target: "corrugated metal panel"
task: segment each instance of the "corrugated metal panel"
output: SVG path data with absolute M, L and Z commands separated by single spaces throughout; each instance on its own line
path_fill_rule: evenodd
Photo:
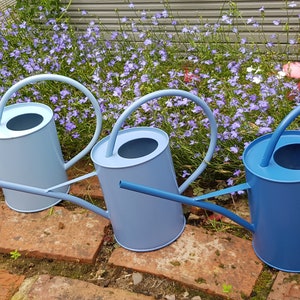
M 69 8 L 69 12 L 75 22 L 84 23 L 95 17 L 99 17 L 104 24 L 110 24 L 114 25 L 117 21 L 117 12 L 121 17 L 125 16 L 129 18 L 138 19 L 136 12 L 141 11 L 161 12 L 166 7 L 162 1 L 151 1 L 151 2 L 136 0 L 134 1 L 134 9 L 131 9 L 126 2 L 118 0 L 104 1 L 98 0 L 73 0 Z M 221 9 L 225 10 L 229 8 L 229 1 L 220 1 L 216 0 L 206 1 L 195 1 L 169 0 L 167 5 L 171 8 L 172 13 L 175 18 L 179 18 L 187 21 L 192 24 L 199 24 L 199 19 L 211 22 L 216 21 L 220 15 Z M 283 8 L 287 5 L 287 1 L 283 0 L 279 1 L 265 1 L 257 2 L 251 1 L 239 0 L 235 2 L 241 14 L 245 20 L 252 17 L 256 18 L 258 21 L 262 21 L 262 16 L 259 9 L 264 6 L 265 14 L 264 23 L 272 25 L 276 32 L 276 27 L 273 23 L 274 19 L 281 19 L 283 23 L 287 21 L 287 11 Z M 297 8 L 289 8 L 289 20 L 296 25 L 299 23 L 299 11 L 300 1 L 291 1 L 297 5 Z M 88 12 L 88 16 L 83 17 L 80 12 L 84 10 Z M 66 0 L 61 1 L 66 2 Z
M 273 0 L 257 1 L 241 0 L 231 1 L 209 0 L 204 1 L 198 0 L 170 0 L 166 1 L 160 0 L 153 1 L 133 0 L 134 5 L 134 9 L 130 8 L 128 1 L 118 0 L 105 1 L 97 0 L 73 0 L 68 10 L 73 23 L 76 24 L 79 29 L 83 29 L 91 21 L 99 18 L 102 24 L 106 26 L 107 30 L 113 31 L 119 29 L 118 18 L 126 17 L 136 22 L 140 22 L 140 12 L 144 11 L 151 15 L 162 12 L 167 7 L 168 12 L 171 12 L 174 18 L 182 24 L 199 25 L 201 22 L 213 24 L 229 9 L 230 5 L 236 5 L 239 12 L 242 17 L 239 21 L 239 32 L 248 37 L 256 38 L 256 42 L 260 42 L 258 31 L 263 30 L 267 37 L 277 32 L 280 43 L 287 44 L 291 38 L 297 39 L 299 36 L 299 26 L 300 18 L 299 16 L 300 0 L 294 1 L 289 1 L 283 0 L 277 1 Z M 246 25 L 252 17 L 260 24 L 264 23 L 263 27 L 254 27 L 251 23 Z M 174 26 L 166 26 L 167 30 L 174 31 Z M 289 23 L 289 34 L 287 34 L 285 24 Z M 272 22 L 279 20 L 280 24 L 276 25 Z M 82 15 L 82 11 L 86 11 L 87 15 Z M 259 10 L 264 7 L 264 14 Z M 68 4 L 67 0 L 61 1 Z M 287 6 L 291 3 L 291 7 Z M 163 22 L 162 18 L 159 22 Z
M 16 0 L 0 0 L 0 9 L 1 11 L 7 8 L 16 4 Z

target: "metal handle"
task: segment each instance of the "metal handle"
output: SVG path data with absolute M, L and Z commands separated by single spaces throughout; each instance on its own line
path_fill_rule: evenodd
M 212 112 L 207 104 L 203 100 L 189 92 L 181 90 L 167 89 L 153 92 L 142 97 L 133 103 L 124 111 L 116 122 L 113 128 L 108 141 L 106 156 L 108 157 L 112 156 L 117 136 L 120 128 L 127 117 L 140 106 L 146 102 L 151 100 L 165 96 L 178 96 L 190 99 L 199 105 L 204 111 L 209 120 L 211 129 L 210 132 L 210 144 L 206 155 L 202 162 L 199 166 L 186 180 L 179 188 L 179 192 L 182 193 L 190 184 L 193 181 L 203 172 L 213 155 L 216 146 L 217 140 L 217 125 L 214 117 Z
M 0 121 L 1 121 L 4 109 L 7 102 L 13 94 L 23 87 L 29 84 L 41 81 L 50 80 L 64 82 L 71 85 L 79 90 L 86 95 L 91 102 L 95 111 L 96 119 L 96 128 L 93 137 L 87 146 L 80 152 L 72 158 L 72 159 L 65 163 L 65 169 L 67 169 L 73 165 L 90 151 L 93 146 L 97 141 L 101 131 L 102 123 L 102 116 L 99 105 L 97 101 L 90 91 L 78 82 L 68 77 L 60 75 L 54 74 L 40 74 L 38 75 L 34 75 L 26 78 L 20 81 L 7 90 L 3 96 L 0 102 Z
M 291 123 L 300 113 L 300 106 L 298 106 L 290 112 L 281 122 L 277 128 L 273 133 L 271 138 L 267 146 L 261 162 L 261 167 L 266 167 L 268 166 L 273 153 L 278 142 L 281 136 L 285 130 Z

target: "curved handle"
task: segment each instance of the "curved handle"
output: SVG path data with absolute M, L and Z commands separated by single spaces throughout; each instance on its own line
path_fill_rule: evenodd
M 281 122 L 273 133 L 271 138 L 267 146 L 260 165 L 262 167 L 267 167 L 269 164 L 272 155 L 278 142 L 280 137 L 283 133 L 285 130 L 291 123 L 300 113 L 300 106 L 298 106 L 290 112 Z
M 102 116 L 99 105 L 97 101 L 90 91 L 78 82 L 68 77 L 60 75 L 54 74 L 41 74 L 37 75 L 34 75 L 26 78 L 20 81 L 7 90 L 3 96 L 0 101 L 0 122 L 2 117 L 5 105 L 12 95 L 16 92 L 21 88 L 29 84 L 41 81 L 50 80 L 64 82 L 71 85 L 79 90 L 86 95 L 91 102 L 95 111 L 96 119 L 96 128 L 92 139 L 86 147 L 69 161 L 65 163 L 65 169 L 67 169 L 76 163 L 80 159 L 86 155 L 97 141 L 101 131 L 102 123 Z
M 127 117 L 135 110 L 140 106 L 146 102 L 151 100 L 165 96 L 178 96 L 190 99 L 199 105 L 203 109 L 209 120 L 211 129 L 210 133 L 211 135 L 210 144 L 206 155 L 202 162 L 199 166 L 186 180 L 179 188 L 179 193 L 182 193 L 190 184 L 193 181 L 203 172 L 213 155 L 216 146 L 217 140 L 217 125 L 214 117 L 212 112 L 207 104 L 203 100 L 189 92 L 181 90 L 167 89 L 153 92 L 142 97 L 133 103 L 124 111 L 116 122 L 113 128 L 108 142 L 106 156 L 109 157 L 113 155 L 113 151 L 118 133 L 120 128 Z

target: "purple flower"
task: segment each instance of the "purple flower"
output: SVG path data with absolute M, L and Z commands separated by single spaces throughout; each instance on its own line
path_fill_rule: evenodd
M 70 95 L 70 92 L 68 90 L 64 89 L 60 91 L 60 94 L 63 100 L 66 96 Z
M 232 20 L 233 21 L 228 15 L 223 15 L 221 19 L 221 20 L 227 24 L 232 24 Z
M 229 186 L 233 186 L 234 184 L 234 180 L 232 178 L 228 178 L 230 179 L 227 179 L 227 185 Z
M 272 129 L 269 127 L 259 127 L 258 133 L 261 135 L 266 134 L 272 132 Z
M 231 148 L 230 146 L 230 151 L 233 153 L 238 153 L 239 150 L 237 146 L 232 146 Z
M 190 174 L 187 170 L 183 170 L 182 175 L 180 175 L 184 178 L 188 177 Z
M 144 45 L 146 45 L 147 46 L 152 44 L 152 40 L 148 38 L 144 41 Z
M 243 172 L 239 169 L 238 169 L 234 171 L 233 175 L 237 177 L 238 176 Z
M 162 16 L 165 18 L 169 17 L 168 16 L 168 11 L 166 9 L 162 11 Z

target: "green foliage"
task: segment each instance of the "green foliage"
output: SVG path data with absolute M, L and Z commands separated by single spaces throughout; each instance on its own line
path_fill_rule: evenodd
M 226 283 L 222 284 L 222 289 L 224 293 L 228 294 L 232 292 L 232 285 L 228 284 L 224 284 Z
M 143 12 L 131 7 L 136 17 L 134 20 L 116 15 L 119 21 L 119 30 L 111 32 L 98 20 L 88 25 L 85 31 L 77 31 L 66 13 L 71 1 L 61 8 L 60 1 L 45 1 L 27 0 L 18 2 L 16 9 L 0 14 L 2 49 L 0 55 L 2 64 L 0 68 L 0 92 L 2 93 L 19 80 L 33 74 L 56 73 L 73 78 L 88 88 L 98 100 L 103 116 L 103 136 L 109 134 L 118 117 L 134 100 L 153 91 L 169 88 L 185 90 L 197 95 L 207 103 L 213 112 L 218 125 L 218 143 L 214 158 L 199 179 L 203 189 L 217 189 L 243 181 L 245 173 L 241 157 L 246 146 L 259 136 L 273 131 L 288 112 L 299 103 L 299 93 L 296 80 L 280 75 L 283 63 L 287 63 L 292 55 L 300 55 L 291 50 L 299 39 L 292 37 L 288 29 L 288 19 L 295 16 L 294 9 L 286 4 L 282 7 L 287 11 L 286 34 L 289 41 L 284 47 L 274 45 L 279 38 L 270 40 L 264 30 L 264 24 L 260 24 L 255 20 L 248 21 L 243 19 L 236 2 L 230 1 L 228 7 L 220 10 L 219 20 L 214 24 L 200 20 L 197 26 L 188 24 L 187 20 L 177 20 L 172 14 L 170 4 L 160 13 Z M 210 140 L 209 122 L 201 109 L 186 99 L 171 98 L 165 99 L 156 99 L 144 105 L 130 116 L 123 126 L 153 126 L 161 128 L 169 134 L 174 164 L 179 178 L 183 180 L 199 166 L 206 154 Z M 65 157 L 67 160 L 88 144 L 95 126 L 94 112 L 85 96 L 75 89 L 58 82 L 44 82 L 25 87 L 12 98 L 10 102 L 39 101 L 49 105 L 54 111 L 57 128 Z M 239 30 L 239 25 L 250 30 L 254 37 L 247 40 Z M 267 12 L 261 10 L 262 19 L 267 18 Z M 262 42 L 259 46 L 254 40 L 259 36 Z M 297 128 L 296 122 L 290 127 Z M 82 11 L 82 19 L 86 16 Z
M 30 21 L 37 17 L 41 8 L 42 7 L 48 11 L 51 16 L 56 16 L 60 11 L 61 7 L 60 0 L 17 0 L 16 6 L 19 10 L 20 15 L 23 20 L 25 20 Z
M 17 251 L 19 250 L 13 250 L 15 251 L 11 251 L 10 254 L 11 258 L 15 260 L 17 260 L 20 256 L 21 258 L 21 254 Z

